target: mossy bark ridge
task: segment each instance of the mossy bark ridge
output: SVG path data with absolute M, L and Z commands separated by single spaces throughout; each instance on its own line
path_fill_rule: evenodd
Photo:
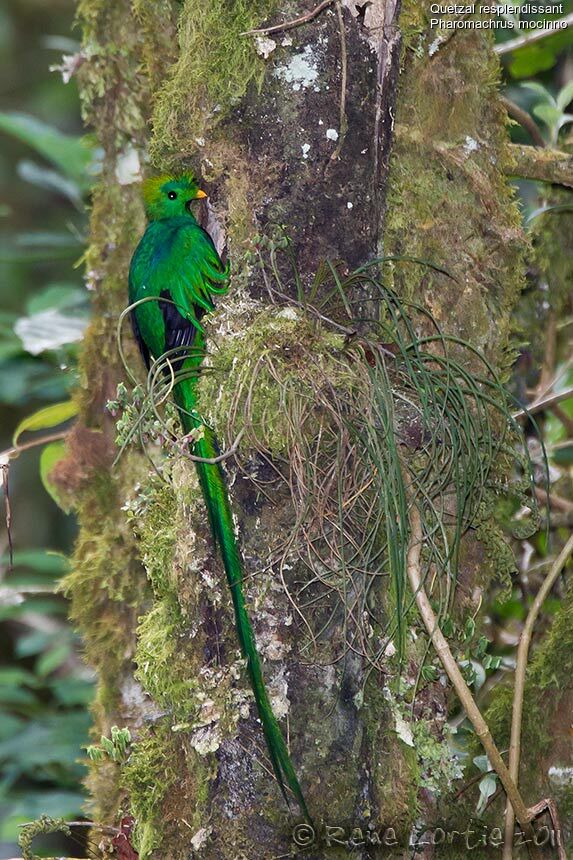
M 133 740 L 126 763 L 94 762 L 88 780 L 96 820 L 113 824 L 128 812 L 136 817 L 135 843 L 141 857 L 264 858 L 287 853 L 293 845 L 292 822 L 267 764 L 235 637 L 230 606 L 193 467 L 185 456 L 172 457 L 167 484 L 150 469 L 146 458 L 131 448 L 112 469 L 114 425 L 105 408 L 123 374 L 116 343 L 116 319 L 126 303 L 128 261 L 145 224 L 137 176 L 126 176 L 126 159 L 157 171 L 194 170 L 211 197 L 204 221 L 220 250 L 226 249 L 232 268 L 232 291 L 214 319 L 209 336 L 223 353 L 239 360 L 253 325 L 255 349 L 266 349 L 260 330 L 273 331 L 288 351 L 299 337 L 317 338 L 317 350 L 337 350 L 345 340 L 339 332 L 320 335 L 267 307 L 270 296 L 256 261 L 261 238 L 282 224 L 303 286 L 308 286 L 324 260 L 342 260 L 348 272 L 383 252 L 425 258 L 450 270 L 454 279 L 419 265 L 389 265 L 385 274 L 400 295 L 426 305 L 448 333 L 461 336 L 499 362 L 506 342 L 509 315 L 522 284 L 524 242 L 514 201 L 503 176 L 507 150 L 504 114 L 497 97 L 497 64 L 487 37 L 462 31 L 433 54 L 425 4 L 407 3 L 400 16 L 396 4 L 334 2 L 306 25 L 257 37 L 243 32 L 292 19 L 313 8 L 313 3 L 234 0 L 82 0 L 77 7 L 85 58 L 78 75 L 85 116 L 104 149 L 103 173 L 94 197 L 87 268 L 96 311 L 82 350 L 82 425 L 100 441 L 97 460 L 86 455 L 70 492 L 80 516 L 80 535 L 67 591 L 100 685 L 94 712 L 96 737 L 116 725 L 129 727 Z M 331 655 L 319 665 L 300 652 L 299 620 L 271 560 L 293 529 L 289 493 L 278 489 L 271 503 L 229 465 L 230 487 L 247 574 L 245 590 L 273 705 L 281 720 L 310 810 L 316 820 L 373 833 L 393 826 L 398 840 L 406 840 L 415 822 L 431 823 L 440 796 L 448 798 L 455 772 L 443 734 L 447 698 L 439 682 L 427 684 L 415 701 L 411 728 L 407 692 L 394 681 L 396 667 L 389 655 L 388 674 L 370 673 L 357 656 L 340 654 L 344 635 L 334 617 L 323 650 Z M 464 594 L 474 585 L 485 551 L 476 542 L 463 549 Z M 285 263 L 277 268 L 289 300 L 298 294 Z M 410 689 L 420 651 L 412 649 L 405 678 Z M 292 587 L 303 571 L 284 569 L 285 584 Z M 264 464 L 252 454 L 251 468 L 264 479 Z M 347 856 L 348 848 L 334 843 L 328 856 Z M 356 845 L 355 857 L 370 857 L 368 846 Z M 138 367 L 135 346 L 126 347 L 133 367 Z M 229 396 L 221 378 L 219 397 Z M 227 444 L 224 426 L 214 428 Z

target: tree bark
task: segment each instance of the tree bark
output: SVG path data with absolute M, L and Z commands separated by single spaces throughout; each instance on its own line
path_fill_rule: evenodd
M 316 828 L 316 841 L 295 826 L 271 774 L 238 650 L 228 592 L 212 543 L 192 464 L 183 456 L 173 456 L 166 482 L 158 479 L 144 456 L 132 448 L 113 467 L 115 427 L 105 405 L 124 376 L 116 341 L 117 318 L 126 304 L 128 262 L 144 226 L 138 175 L 130 176 L 125 165 L 137 158 L 146 172 L 195 170 L 211 198 L 203 219 L 221 250 L 232 260 L 234 277 L 218 338 L 244 336 L 244 303 L 269 304 L 268 287 L 254 263 L 264 235 L 283 224 L 301 284 L 307 287 L 325 260 L 340 261 L 348 273 L 383 252 L 425 259 L 450 271 L 452 278 L 419 264 L 388 264 L 385 274 L 400 295 L 428 306 L 445 329 L 500 360 L 514 301 L 522 284 L 523 236 L 504 174 L 508 156 L 504 113 L 497 94 L 497 61 L 487 37 L 463 31 L 433 52 L 424 3 L 398 2 L 333 2 L 305 24 L 269 34 L 243 35 L 246 31 L 289 21 L 313 9 L 312 3 L 224 0 L 80 0 L 84 60 L 78 75 L 85 114 L 104 150 L 103 171 L 94 196 L 86 274 L 94 295 L 94 317 L 82 353 L 82 423 L 62 474 L 81 521 L 73 573 L 66 582 L 74 616 L 85 638 L 87 659 L 99 672 L 94 734 L 109 734 L 112 725 L 129 727 L 133 740 L 125 762 L 94 762 L 88 781 L 96 821 L 115 825 L 125 813 L 136 817 L 135 843 L 141 857 L 262 858 L 285 856 L 309 839 L 305 857 L 322 857 L 330 838 L 329 857 L 347 857 L 353 827 L 356 857 L 371 857 L 366 836 L 406 844 L 414 826 L 431 825 L 438 799 L 451 793 L 450 755 L 443 736 L 447 694 L 439 683 L 427 685 L 413 703 L 415 718 L 427 726 L 424 744 L 410 742 L 389 676 L 372 672 L 357 656 L 343 653 L 341 624 L 334 620 L 320 665 L 299 650 L 304 631 L 269 554 L 287 540 L 295 524 L 287 494 L 278 490 L 270 503 L 229 464 L 228 470 L 247 575 L 246 591 L 268 682 Z M 496 549 L 467 541 L 461 572 L 460 612 L 475 605 L 479 571 Z M 292 272 L 280 261 L 277 274 L 288 298 L 298 296 Z M 123 340 L 132 366 L 144 378 L 128 333 Z M 301 569 L 282 570 L 288 589 L 294 589 Z M 411 653 L 406 674 L 415 676 L 417 656 Z M 252 452 L 259 478 L 265 468 Z M 392 155 L 394 116 L 398 133 Z

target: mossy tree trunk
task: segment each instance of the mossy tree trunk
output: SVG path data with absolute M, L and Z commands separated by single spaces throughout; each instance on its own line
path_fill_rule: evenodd
M 348 272 L 383 252 L 429 259 L 449 270 L 453 279 L 422 266 L 396 267 L 387 273 L 398 293 L 428 306 L 445 331 L 461 336 L 499 362 L 505 342 L 509 315 L 521 285 L 523 244 L 518 216 L 504 177 L 507 166 L 505 117 L 497 95 L 497 65 L 488 37 L 462 32 L 434 51 L 424 3 L 409 2 L 401 12 L 395 2 L 334 2 L 302 26 L 255 38 L 244 31 L 298 17 L 314 4 L 271 0 L 80 0 L 78 16 L 83 32 L 83 65 L 78 73 L 85 114 L 104 150 L 103 172 L 94 197 L 86 275 L 94 292 L 94 319 L 83 347 L 82 420 L 59 478 L 76 502 L 81 529 L 68 587 L 74 616 L 85 638 L 87 659 L 99 673 L 94 735 L 109 734 L 112 725 L 129 726 L 133 740 L 126 762 L 95 762 L 88 777 L 96 821 L 116 824 L 123 813 L 137 818 L 135 841 L 141 856 L 225 858 L 286 856 L 293 845 L 293 823 L 270 773 L 237 647 L 228 592 L 211 541 L 192 463 L 172 453 L 168 481 L 159 480 L 144 456 L 133 448 L 113 467 L 115 426 L 104 405 L 124 377 L 116 341 L 117 318 L 126 304 L 128 261 L 144 226 L 137 162 L 145 172 L 195 170 L 211 197 L 203 218 L 219 247 L 231 257 L 234 275 L 221 339 L 245 336 L 243 308 L 250 302 L 268 303 L 268 292 L 253 262 L 257 245 L 277 223 L 289 237 L 301 284 L 308 285 L 324 260 L 342 260 Z M 440 791 L 447 799 L 452 775 L 443 734 L 447 695 L 440 683 L 426 685 L 413 706 L 421 730 L 414 744 L 384 673 L 369 673 L 358 657 L 341 657 L 342 634 L 335 620 L 329 631 L 330 665 L 315 665 L 299 650 L 300 624 L 269 555 L 293 531 L 292 510 L 280 491 L 270 502 L 228 466 L 248 577 L 246 589 L 269 686 L 315 822 L 378 832 L 391 825 L 400 841 L 408 838 L 414 824 L 431 823 Z M 463 556 L 460 605 L 473 612 L 489 549 L 468 541 Z M 132 365 L 141 374 L 136 351 L 127 332 L 123 341 Z M 280 271 L 287 294 L 297 297 L 291 280 Z M 346 856 L 348 849 L 335 844 L 328 856 Z M 358 843 L 354 856 L 371 856 Z M 298 575 L 286 569 L 287 586 Z M 417 675 L 413 656 L 407 674 Z

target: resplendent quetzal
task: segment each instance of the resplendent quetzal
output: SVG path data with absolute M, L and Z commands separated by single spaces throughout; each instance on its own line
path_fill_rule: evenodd
M 163 176 L 147 180 L 143 192 L 149 224 L 133 255 L 129 276 L 129 302 L 135 304 L 131 316 L 134 332 L 147 367 L 152 359 L 170 358 L 171 370 L 166 360 L 166 371 L 175 373 L 173 395 L 179 411 L 184 432 L 188 434 L 201 428 L 192 450 L 195 456 L 211 460 L 219 455 L 213 431 L 205 425 L 196 410 L 195 388 L 204 353 L 205 339 L 201 318 L 214 309 L 213 296 L 226 293 L 229 283 L 229 270 L 223 264 L 210 237 L 199 225 L 191 210 L 192 202 L 207 195 L 198 188 L 195 178 L 188 174 L 177 177 Z M 224 476 L 220 463 L 195 462 L 208 513 L 213 537 L 220 550 L 233 602 L 237 632 L 242 652 L 245 658 L 273 769 L 287 803 L 287 783 L 305 816 L 309 818 L 302 792 L 284 739 L 273 712 L 265 686 L 253 631 L 245 606 L 242 565 Z

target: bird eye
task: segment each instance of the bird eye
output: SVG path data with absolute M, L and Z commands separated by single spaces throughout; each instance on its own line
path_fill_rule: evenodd
M 169 191 L 167 196 L 168 196 L 169 199 L 173 200 L 177 198 L 177 193 L 174 191 Z

